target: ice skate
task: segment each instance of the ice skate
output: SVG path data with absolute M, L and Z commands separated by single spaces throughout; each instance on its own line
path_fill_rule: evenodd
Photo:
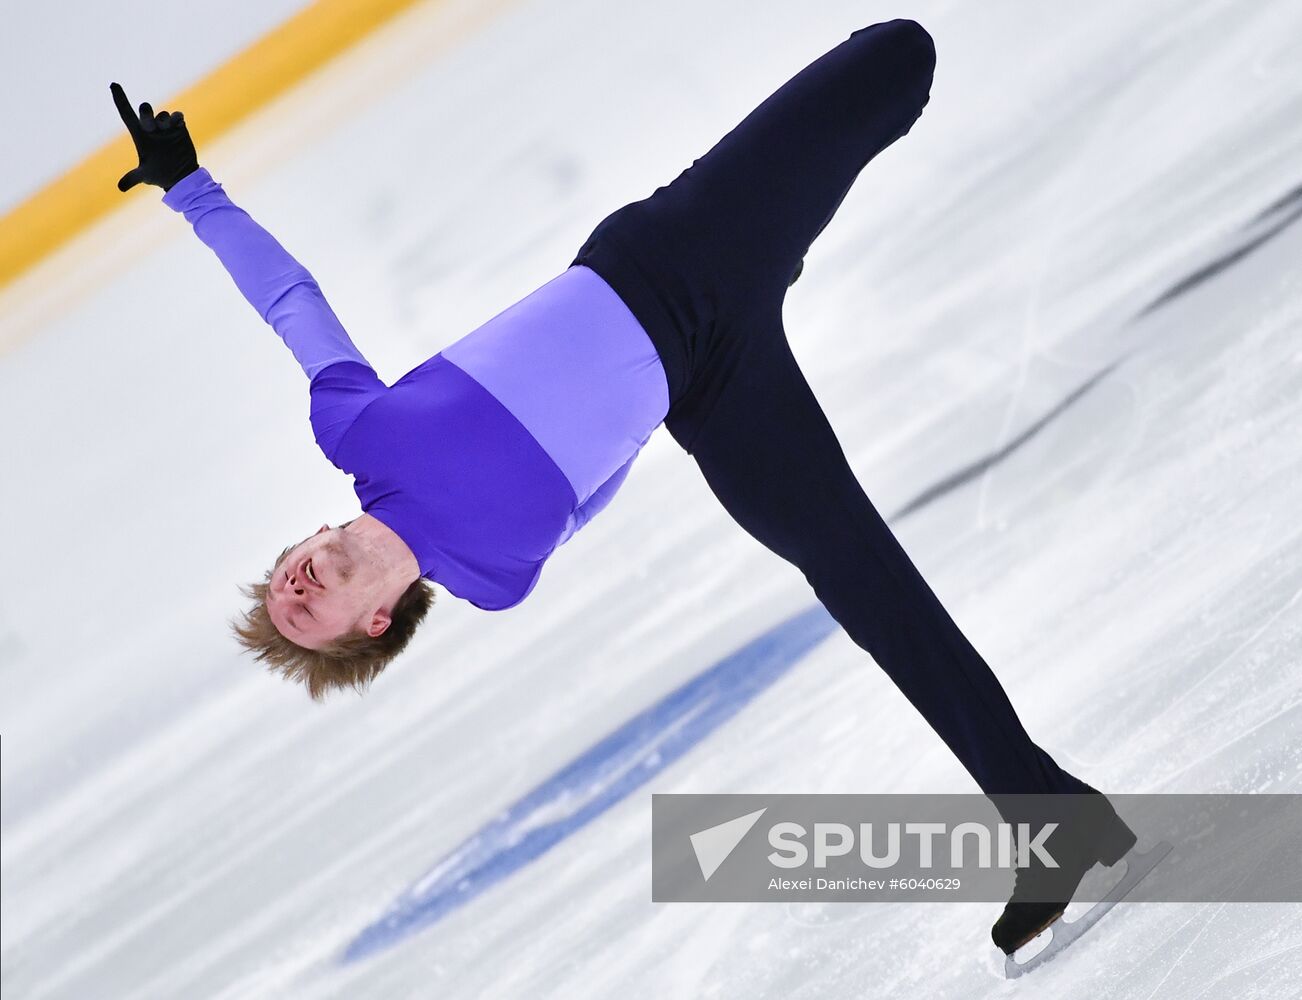
M 1042 820 L 1050 819 L 1060 825 L 1046 840 L 1047 849 L 1059 867 L 1049 867 L 1033 854 L 1028 865 L 1017 870 L 1014 892 L 992 929 L 992 941 L 1006 954 L 1005 973 L 1010 979 L 1048 961 L 1082 934 L 1159 862 L 1171 846 L 1163 843 L 1143 854 L 1134 851 L 1138 837 L 1117 815 L 1104 795 L 1092 796 L 1066 796 L 1061 813 L 1050 800 L 1044 804 Z M 1060 920 L 1085 875 L 1098 863 L 1108 868 L 1125 859 L 1125 872 L 1105 898 L 1080 919 L 1067 923 Z M 1049 946 L 1025 964 L 1016 962 L 1014 953 L 1051 927 L 1053 936 Z

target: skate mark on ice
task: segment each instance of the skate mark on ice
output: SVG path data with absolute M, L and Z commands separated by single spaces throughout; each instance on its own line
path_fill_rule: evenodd
M 1193 938 L 1188 941 L 1176 961 L 1168 963 L 1166 971 L 1160 980 L 1149 993 L 1145 1000 L 1153 1000 L 1168 980 L 1173 972 L 1193 949 L 1223 911 L 1228 900 L 1233 898 L 1240 886 L 1256 873 L 1264 862 L 1266 855 L 1262 854 L 1256 864 L 1235 885 L 1228 895 L 1228 899 L 1217 903 L 1210 916 L 1202 922 Z M 1187 925 L 1190 921 L 1186 921 L 1182 927 Z
M 1202 990 L 1188 999 L 1199 1000 L 1216 987 L 1220 986 L 1227 980 L 1237 977 L 1242 973 L 1248 972 L 1252 978 L 1278 970 L 1280 964 L 1276 960 L 1293 952 L 1302 951 L 1302 943 L 1284 946 L 1231 967 L 1220 974 L 1206 984 Z M 1227 994 L 1223 989 L 1220 995 L 1246 996 L 1248 991 L 1237 987 L 1234 992 Z M 1261 989 L 1256 989 L 1256 995 L 1265 995 Z M 1291 962 L 1285 969 L 1297 968 Z M 1264 969 L 1256 968 L 1265 965 Z
M 726 722 L 841 626 L 817 603 L 760 635 L 620 726 L 488 822 L 407 889 L 382 916 L 361 931 L 338 958 L 342 965 L 386 948 L 443 917 L 534 860 L 632 793 Z
M 1007 458 L 1039 434 L 1113 371 L 1125 359 L 1120 359 L 1101 369 L 1072 391 L 1058 403 L 1014 438 L 993 451 L 947 476 L 925 489 L 892 514 L 888 520 L 893 523 L 917 512 L 982 475 Z
M 1298 184 L 1264 208 L 1250 221 L 1249 226 L 1255 225 L 1264 221 L 1272 215 L 1290 206 L 1295 202 L 1302 202 L 1302 184 Z
M 1125 756 L 1133 755 L 1136 751 L 1133 741 L 1136 736 L 1141 738 L 1191 700 L 1208 681 L 1216 677 L 1228 666 L 1238 664 L 1243 654 L 1274 628 L 1275 624 L 1302 598 L 1302 589 L 1298 589 L 1263 622 L 1208 670 L 1173 696 L 1165 700 L 1161 708 L 1147 717 L 1141 727 L 1132 731 L 1132 740 Z M 1183 766 L 1167 775 L 1165 780 L 1169 781 L 1222 752 L 1235 742 L 1249 737 L 1263 726 L 1291 711 L 1293 706 L 1285 704 L 1278 712 L 1257 721 L 1251 730 L 1237 735 L 1231 743 L 1218 745 L 1208 753 L 1192 759 L 1186 757 Z M 1168 745 L 1177 738 L 1165 734 L 1154 746 L 1159 747 Z M 1109 763 L 1123 759 L 1122 754 L 1116 754 L 1104 762 Z M 1240 628 L 1237 633 L 1245 632 L 1248 628 Z
M 1245 258 L 1284 231 L 1302 216 L 1302 205 L 1296 205 L 1275 223 L 1240 246 L 1226 253 L 1191 273 L 1173 285 L 1137 313 L 1131 320 L 1140 319 L 1173 300 L 1191 291 L 1214 278 Z M 1292 194 L 1259 215 L 1258 219 L 1265 218 L 1296 200 L 1298 195 Z

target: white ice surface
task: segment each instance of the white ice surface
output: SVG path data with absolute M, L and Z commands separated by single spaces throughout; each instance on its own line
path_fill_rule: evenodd
M 439 924 L 360 964 L 336 966 L 338 949 L 465 836 L 629 716 L 813 599 L 801 575 L 735 527 L 666 431 L 653 437 L 613 505 L 552 559 L 531 599 L 509 613 L 483 613 L 441 591 L 429 625 L 369 695 L 317 706 L 237 653 L 223 621 L 282 546 L 357 512 L 349 484 L 314 449 L 302 374 L 181 220 L 151 198 L 128 209 L 142 234 L 122 269 L 0 358 L 0 506 L 6 522 L 0 591 L 0 730 L 3 734 L 3 995 L 10 997 L 847 997 L 1278 998 L 1302 995 L 1302 916 L 1297 906 L 1152 904 L 1117 908 L 1074 950 L 1020 983 L 1006 983 L 987 934 L 998 905 L 666 905 L 650 903 L 650 792 L 973 792 L 971 780 L 864 653 L 840 633 L 650 785 Z M 1225 270 L 1137 321 L 1134 314 L 1177 282 L 1270 226 L 1251 219 L 1302 181 L 1302 6 L 1292 0 L 1081 4 L 640 2 L 538 0 L 513 7 L 439 59 L 390 58 L 366 99 L 284 149 L 264 122 L 258 171 L 231 142 L 201 160 L 315 274 L 356 340 L 389 381 L 558 273 L 603 215 L 667 182 L 794 72 L 864 23 L 914 16 L 935 36 L 939 62 L 931 103 L 911 134 L 871 164 L 809 256 L 784 314 L 795 350 L 870 497 L 888 514 L 939 479 L 1005 445 L 1103 366 L 1120 363 L 1088 393 L 984 476 L 899 524 L 899 538 L 1006 687 L 1031 734 L 1066 767 L 1107 791 L 1302 791 L 1302 225 L 1291 225 Z

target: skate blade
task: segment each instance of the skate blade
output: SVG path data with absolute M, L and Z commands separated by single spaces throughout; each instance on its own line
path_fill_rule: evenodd
M 1018 978 L 1051 960 L 1086 932 L 1141 881 L 1173 848 L 1169 842 L 1161 841 L 1147 852 L 1139 853 L 1133 850 L 1123 857 L 1126 866 L 1125 873 L 1108 894 L 1081 917 L 1072 921 L 1066 921 L 1059 917 L 1049 925 L 1050 941 L 1044 949 L 1025 962 L 1019 963 L 1014 958 L 1015 952 L 1005 956 L 1005 975 L 1007 979 Z

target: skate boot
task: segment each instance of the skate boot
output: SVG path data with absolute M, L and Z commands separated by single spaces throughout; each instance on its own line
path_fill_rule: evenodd
M 1137 836 L 1119 817 L 1104 795 L 1096 793 L 1090 795 L 1044 796 L 1035 818 L 1037 823 L 1058 822 L 1058 826 L 1044 841 L 1045 847 L 1059 867 L 1048 867 L 1032 852 L 1029 866 L 1017 869 L 1013 893 L 1003 912 L 992 928 L 992 940 L 1008 956 L 1033 939 L 1063 914 L 1086 873 L 1097 863 L 1110 866 L 1119 862 L 1137 842 Z M 1052 801 L 1061 798 L 1062 807 Z

